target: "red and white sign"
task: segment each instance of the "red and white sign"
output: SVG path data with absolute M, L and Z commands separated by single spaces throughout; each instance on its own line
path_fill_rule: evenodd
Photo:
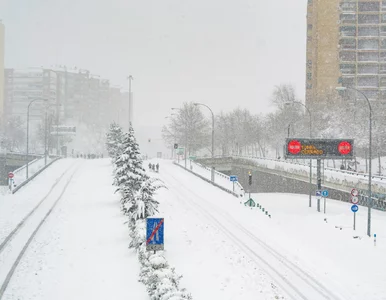
M 293 140 L 288 143 L 288 151 L 292 154 L 298 154 L 301 150 L 301 144 L 300 142 L 296 140 Z
M 359 193 L 357 189 L 353 188 L 351 192 L 351 195 L 355 197 L 359 195 Z
M 350 143 L 346 141 L 341 141 L 343 142 L 339 143 L 338 148 L 339 153 L 343 154 L 341 155 L 346 155 L 350 153 L 352 148 L 351 143 Z
M 11 180 L 14 176 L 14 173 L 10 172 L 9 171 L 8 176 Z
M 359 198 L 356 196 L 351 196 L 351 203 L 356 204 L 360 203 L 359 202 Z

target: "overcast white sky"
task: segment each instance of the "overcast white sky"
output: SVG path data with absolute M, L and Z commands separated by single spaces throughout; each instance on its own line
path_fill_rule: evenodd
M 275 85 L 282 83 L 291 83 L 295 85 L 299 98 L 304 100 L 306 24 L 306 0 L 146 0 L 140 1 L 122 0 L 0 0 L 0 18 L 6 26 L 6 67 L 13 68 L 59 64 L 87 69 L 120 86 L 127 87 L 126 77 L 130 74 L 134 75 L 133 89 L 135 96 L 136 129 L 141 132 L 163 125 L 171 107 L 178 107 L 183 101 L 198 101 L 208 104 L 216 112 L 229 111 L 237 107 L 246 108 L 254 113 L 270 111 L 269 98 Z M 160 137 L 158 131 L 150 134 L 155 139 Z

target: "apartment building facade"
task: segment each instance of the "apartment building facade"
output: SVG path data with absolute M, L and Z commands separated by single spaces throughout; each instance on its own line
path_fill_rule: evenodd
M 2 127 L 4 120 L 4 93 L 5 95 L 4 86 L 4 58 L 5 38 L 5 29 L 0 19 L 0 128 Z
M 338 94 L 334 89 L 338 86 L 349 86 L 363 91 L 370 100 L 386 100 L 386 0 L 308 0 L 307 19 L 306 90 L 306 103 L 310 105 L 322 100 L 334 99 Z
M 27 107 L 31 100 L 36 99 L 47 99 L 50 106 L 50 110 L 54 115 L 54 124 L 70 125 L 83 124 L 92 126 L 94 128 L 107 128 L 112 121 L 119 121 L 119 116 L 117 112 L 125 110 L 124 92 L 123 94 L 120 87 L 111 87 L 109 80 L 102 79 L 97 75 L 92 75 L 88 70 L 76 69 L 68 69 L 65 67 L 56 67 L 51 69 L 33 68 L 20 70 L 16 69 L 6 69 L 4 73 L 5 75 L 4 86 L 5 94 L 5 115 L 7 120 L 14 118 L 20 118 L 22 123 L 26 123 L 27 115 Z M 35 101 L 30 108 L 30 120 L 42 120 L 44 113 L 44 101 Z

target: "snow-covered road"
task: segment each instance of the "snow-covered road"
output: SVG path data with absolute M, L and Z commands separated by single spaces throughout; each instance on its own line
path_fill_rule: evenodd
M 345 264 L 336 259 L 330 271 L 323 267 L 324 262 L 332 262 L 328 257 L 321 257 L 320 262 L 314 252 L 309 255 L 301 249 L 314 241 L 298 240 L 298 233 L 289 231 L 282 233 L 286 226 L 283 218 L 282 222 L 275 216 L 271 219 L 262 213 L 240 205 L 240 200 L 218 189 L 167 161 L 161 161 L 160 174 L 153 175 L 161 178 L 169 189 L 161 191 L 157 199 L 161 202 L 161 214 L 165 219 L 165 247 L 168 259 L 184 277 L 182 283 L 192 294 L 195 299 L 280 299 L 282 295 L 287 299 L 343 299 L 379 299 L 383 289 L 378 283 L 380 279 L 374 275 L 364 280 L 359 279 L 355 286 L 351 286 L 347 279 L 355 277 L 352 267 L 345 272 Z M 355 251 L 356 244 L 361 253 L 366 245 L 355 243 L 351 240 L 345 241 L 341 238 L 343 245 L 332 245 L 327 241 L 336 242 L 336 236 L 329 237 L 330 230 L 324 226 L 322 214 L 317 223 L 315 234 L 325 231 L 326 236 L 319 238 L 321 242 L 325 242 L 332 248 L 332 252 L 341 253 L 342 248 Z M 287 195 L 271 194 L 270 196 L 264 195 L 269 206 L 269 200 L 288 197 Z M 299 223 L 303 222 L 303 227 L 307 227 L 307 215 L 299 217 Z M 356 275 L 358 279 L 366 269 L 358 269 Z M 359 264 L 362 268 L 362 258 L 358 258 Z M 312 234 L 312 228 L 308 231 Z M 371 251 L 371 245 L 367 252 Z
M 41 300 L 80 299 L 137 299 L 148 299 L 145 287 L 138 282 L 139 265 L 134 252 L 128 250 L 128 230 L 124 224 L 125 219 L 119 211 L 119 198 L 114 192 L 111 175 L 112 169 L 109 159 L 97 160 L 79 160 L 71 160 L 68 171 L 61 177 L 62 171 L 54 168 L 47 170 L 53 178 L 61 178 L 40 206 L 22 226 L 15 236 L 7 244 L 0 256 L 0 299 L 13 299 L 24 300 L 37 299 Z M 45 197 L 45 193 L 36 193 L 38 201 Z M 30 243 L 28 248 L 24 248 L 28 239 Z M 14 264 L 20 257 L 20 262 L 15 266 Z M 31 236 L 36 230 L 36 234 L 32 239 Z M 25 250 L 24 257 L 19 255 Z M 47 219 L 41 223 L 46 215 Z M 40 186 L 35 184 L 35 189 Z

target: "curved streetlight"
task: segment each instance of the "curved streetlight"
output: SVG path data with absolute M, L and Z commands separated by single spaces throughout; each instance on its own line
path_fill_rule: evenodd
M 28 105 L 27 110 L 27 129 L 26 146 L 26 179 L 30 178 L 29 177 L 29 157 L 28 159 L 29 153 L 29 117 L 30 107 L 34 102 L 39 101 L 48 101 L 45 99 L 39 98 L 35 98 L 37 99 L 33 99 Z
M 369 193 L 368 202 L 368 219 L 367 230 L 367 234 L 370 238 L 371 234 L 371 216 L 372 198 L 371 193 L 372 195 L 372 185 L 371 187 L 372 175 L 372 109 L 371 104 L 367 96 L 361 91 L 355 88 L 351 87 L 347 86 L 349 87 L 336 87 L 337 92 L 338 91 L 345 91 L 348 89 L 350 89 L 360 94 L 364 97 L 368 104 L 369 108 L 369 172 L 368 189 Z
M 199 103 L 192 103 L 196 106 L 201 106 L 199 105 L 206 107 L 211 112 L 212 118 L 212 164 L 214 163 L 214 131 L 215 121 L 214 114 L 211 108 L 205 104 Z M 214 166 L 212 165 L 211 174 L 211 179 L 213 183 L 215 178 L 214 179 L 215 174 L 214 170 Z
M 299 101 L 291 101 L 289 102 L 285 102 L 285 105 L 292 105 L 296 103 L 301 105 L 305 108 L 309 115 L 309 134 L 310 140 L 312 137 L 312 116 L 311 112 L 306 105 Z M 309 178 L 309 207 L 313 206 L 312 205 L 312 200 L 311 202 L 312 196 L 312 159 L 310 159 L 310 163 Z

